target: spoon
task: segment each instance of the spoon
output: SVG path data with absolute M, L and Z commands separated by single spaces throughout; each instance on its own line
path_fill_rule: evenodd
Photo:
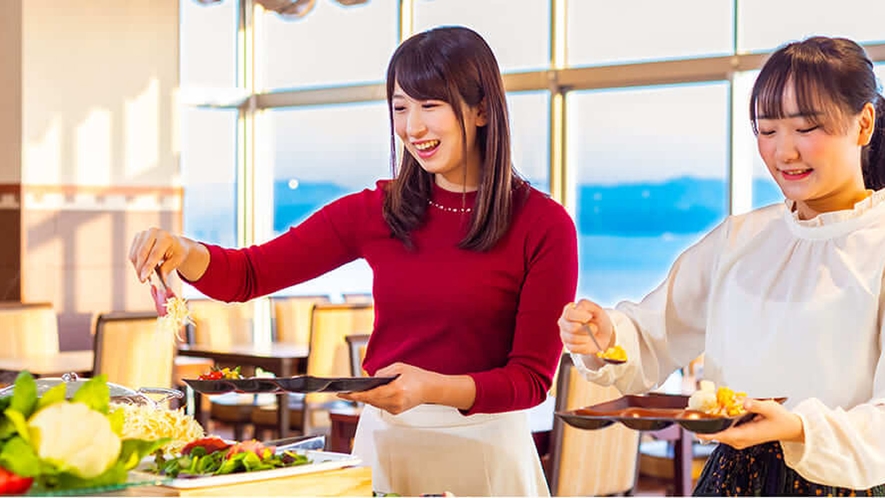
M 588 322 L 581 325 L 590 337 L 592 341 L 599 351 L 601 353 L 605 351 L 605 349 L 601 347 L 595 336 L 590 328 Z M 625 363 L 626 360 L 615 359 L 602 357 L 597 354 L 596 356 L 604 362 L 610 364 L 616 365 Z

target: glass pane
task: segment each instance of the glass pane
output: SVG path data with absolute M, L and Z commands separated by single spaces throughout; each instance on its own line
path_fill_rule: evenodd
M 550 186 L 549 175 L 549 145 L 550 141 L 549 130 L 549 93 L 545 91 L 509 93 L 507 97 L 510 114 L 512 146 L 512 159 L 517 171 L 537 189 L 549 193 Z
M 237 86 L 236 71 L 238 16 L 238 1 L 230 0 L 218 3 L 204 5 L 192 0 L 180 0 L 180 75 L 182 87 L 217 88 L 232 88 Z
M 784 198 L 780 189 L 769 173 L 758 151 L 756 136 L 753 134 L 749 114 L 749 103 L 752 87 L 760 71 L 754 70 L 740 73 L 735 78 L 734 90 L 736 98 L 736 106 L 733 132 L 735 136 L 734 145 L 734 161 L 735 175 L 751 174 L 751 181 L 749 185 L 751 192 L 751 203 L 750 208 L 754 209 L 776 203 L 782 202 Z
M 713 83 L 569 93 L 567 104 L 567 159 L 574 171 L 576 182 L 576 220 L 579 236 L 580 268 L 578 294 L 595 300 L 604 305 L 612 305 L 623 299 L 639 300 L 663 279 L 677 255 L 727 215 L 727 131 L 728 87 L 726 83 Z
M 838 8 L 833 8 L 835 4 L 830 0 L 737 0 L 739 25 L 738 30 L 738 52 L 754 52 L 771 50 L 784 43 L 814 35 L 841 36 L 851 38 L 859 42 L 880 41 L 885 40 L 885 31 L 882 26 L 882 20 L 885 16 L 885 2 L 878 0 L 844 0 L 838 3 Z
M 282 233 L 303 220 L 322 206 L 346 194 L 374 187 L 376 180 L 390 177 L 389 128 L 386 102 L 279 109 L 266 112 L 262 120 L 268 139 L 261 146 L 270 154 L 267 163 L 272 164 L 273 200 L 273 236 Z M 328 274 L 290 289 L 283 293 L 308 294 L 331 294 L 371 291 L 372 278 L 370 268 L 363 260 L 348 264 Z
M 203 241 L 229 247 L 236 246 L 237 185 L 236 174 L 237 110 L 214 110 L 187 108 L 182 111 L 182 139 L 181 162 L 184 190 L 183 223 L 185 235 Z
M 394 0 L 373 0 L 364 4 L 344 6 L 335 1 L 317 1 L 311 11 L 301 19 L 284 18 L 273 12 L 264 12 L 257 21 L 257 86 L 265 90 L 347 83 L 378 82 L 384 81 L 388 60 L 397 46 L 398 26 L 398 2 Z
M 530 70 L 549 66 L 550 54 L 550 28 L 551 22 L 549 1 L 515 2 L 508 0 L 414 0 L 414 31 L 418 32 L 442 25 L 461 25 L 477 31 L 491 47 L 503 72 Z
M 733 9 L 731 0 L 633 0 L 627 8 L 622 2 L 607 2 L 582 0 L 568 2 L 567 63 L 571 66 L 580 66 L 729 54 L 732 50 L 733 28 Z

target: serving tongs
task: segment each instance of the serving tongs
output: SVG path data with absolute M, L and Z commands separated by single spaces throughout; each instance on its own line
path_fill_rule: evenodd
M 154 273 L 150 276 L 151 292 L 155 305 L 155 307 L 159 316 L 165 316 L 167 312 L 166 302 L 171 298 L 176 296 L 168 285 L 161 272 L 159 266 L 154 266 Z
M 275 446 L 277 451 L 296 450 L 321 450 L 325 448 L 326 440 L 326 435 L 310 435 L 306 436 L 298 436 L 266 441 L 262 443 L 265 446 Z

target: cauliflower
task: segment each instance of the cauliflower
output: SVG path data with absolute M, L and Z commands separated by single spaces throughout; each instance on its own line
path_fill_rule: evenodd
M 743 403 L 746 398 L 746 393 L 740 392 L 735 392 L 731 389 L 722 385 L 717 389 L 713 382 L 703 379 L 700 383 L 700 389 L 692 394 L 688 401 L 688 409 L 699 411 L 712 415 L 732 417 L 744 414 L 746 412 L 743 407 Z
M 702 380 L 700 383 L 700 389 L 694 392 L 690 397 L 688 401 L 688 409 L 707 413 L 711 413 L 717 410 L 718 406 L 717 394 L 714 383 L 708 380 Z
M 122 444 L 119 436 L 113 432 L 110 422 L 104 414 L 93 410 L 83 403 L 74 403 L 66 401 L 50 405 L 36 413 L 28 422 L 32 443 L 40 458 L 55 465 L 61 470 L 66 471 L 87 479 L 101 475 L 115 463 L 120 453 Z

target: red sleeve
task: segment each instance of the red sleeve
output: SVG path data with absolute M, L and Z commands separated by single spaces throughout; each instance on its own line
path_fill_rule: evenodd
M 213 245 L 206 244 L 210 254 L 210 262 L 206 271 L 200 279 L 190 284 L 211 298 L 228 302 L 242 302 L 298 284 L 319 276 L 360 257 L 360 239 L 366 216 L 376 203 L 380 211 L 379 192 L 374 190 L 365 190 L 359 193 L 348 195 L 327 205 L 296 226 L 272 240 L 262 244 L 240 249 L 228 249 Z
M 512 347 L 507 364 L 501 368 L 470 374 L 476 384 L 476 397 L 473 407 L 465 413 L 491 413 L 530 408 L 539 404 L 546 399 L 563 349 L 557 322 L 564 306 L 575 299 L 578 271 L 577 240 L 574 222 L 561 206 L 557 204 L 555 212 L 546 211 L 526 228 L 526 248 L 527 272 L 520 294 Z

